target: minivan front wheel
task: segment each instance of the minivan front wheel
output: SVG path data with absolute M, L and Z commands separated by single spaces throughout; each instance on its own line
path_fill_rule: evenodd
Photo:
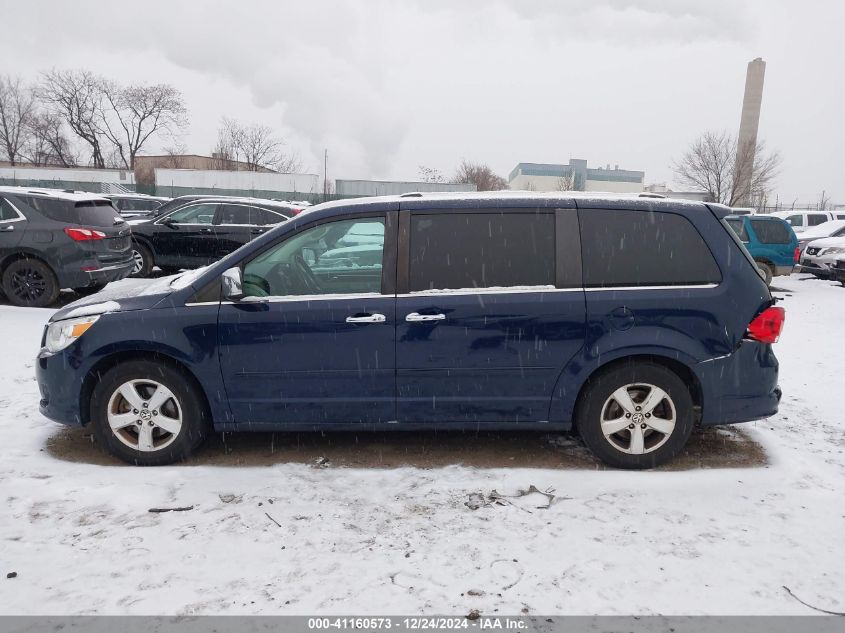
M 196 388 L 181 372 L 167 365 L 144 360 L 122 363 L 103 375 L 93 392 L 91 400 L 91 416 L 95 438 L 110 453 L 123 460 L 138 465 L 162 465 L 185 460 L 202 441 L 208 433 L 208 421 L 204 403 Z
M 576 423 L 583 440 L 596 456 L 610 466 L 629 469 L 651 468 L 667 461 L 676 455 L 685 446 L 693 427 L 693 403 L 689 391 L 682 380 L 674 372 L 663 366 L 648 362 L 635 362 L 615 367 L 590 379 L 579 403 L 576 415 Z

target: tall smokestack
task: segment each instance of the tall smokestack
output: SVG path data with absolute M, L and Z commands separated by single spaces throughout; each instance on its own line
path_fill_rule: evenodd
M 753 167 L 755 158 L 766 63 L 759 57 L 748 63 L 745 87 L 739 132 L 737 142 L 737 155 L 735 169 L 735 175 L 740 196 L 739 206 L 750 206 L 752 195 L 751 191 Z

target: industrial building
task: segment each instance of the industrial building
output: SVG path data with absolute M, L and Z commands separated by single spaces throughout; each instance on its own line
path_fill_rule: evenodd
M 591 168 L 587 166 L 587 161 L 582 159 L 571 159 L 568 164 L 526 163 L 519 163 L 511 172 L 508 179 L 510 190 L 547 191 L 594 191 L 624 193 L 637 193 L 643 191 L 644 181 L 644 172 L 620 169 L 618 165 L 613 168 L 609 165 L 605 168 Z

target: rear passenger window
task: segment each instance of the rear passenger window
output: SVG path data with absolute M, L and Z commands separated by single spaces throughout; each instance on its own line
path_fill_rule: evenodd
M 680 214 L 658 212 L 587 209 L 579 213 L 582 231 L 582 246 L 585 286 L 590 287 L 615 287 L 706 284 L 719 282 L 722 278 L 719 269 L 708 247 L 694 226 Z
M 823 223 L 828 221 L 828 216 L 824 214 L 808 214 L 808 226 L 816 226 Z
M 555 286 L 555 218 L 554 213 L 506 212 L 461 213 L 447 212 L 429 215 L 415 214 L 410 217 L 410 233 L 409 288 L 411 292 L 441 289 L 459 289 L 528 286 Z
M 770 244 L 787 244 L 791 242 L 791 238 L 789 229 L 779 221 L 775 220 L 752 219 L 751 222 L 753 230 L 761 243 Z
M 795 215 L 792 215 L 786 218 L 786 221 L 792 226 L 798 227 L 803 226 L 803 216 L 799 214 Z
M 222 205 L 220 211 L 220 219 L 219 224 L 224 225 L 246 225 L 257 224 L 257 209 L 250 207 L 239 205 Z

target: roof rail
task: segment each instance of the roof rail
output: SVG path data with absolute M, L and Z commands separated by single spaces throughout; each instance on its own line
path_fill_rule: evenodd
M 400 194 L 399 198 L 400 197 L 404 198 L 407 197 L 421 197 L 424 195 L 420 192 L 407 192 L 409 193 Z

